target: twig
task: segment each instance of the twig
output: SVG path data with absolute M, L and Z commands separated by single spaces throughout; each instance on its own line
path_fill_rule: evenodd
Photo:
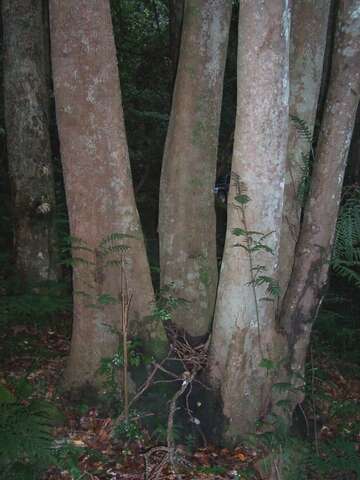
M 121 265 L 120 269 L 121 277 L 121 307 L 122 311 L 121 322 L 122 331 L 123 347 L 123 359 L 124 363 L 123 370 L 124 398 L 124 414 L 125 420 L 128 424 L 129 416 L 129 399 L 128 376 L 128 335 L 129 315 L 129 311 L 132 298 L 132 295 L 129 295 L 126 274 L 124 266 L 124 256 L 122 253 L 121 258 Z
M 299 408 L 304 418 L 306 429 L 307 436 L 309 437 L 310 433 L 310 431 L 309 422 L 306 414 L 301 404 L 302 403 L 298 403 Z
M 156 363 L 154 363 L 154 367 L 152 371 L 148 377 L 145 382 L 140 388 L 139 390 L 131 400 L 129 403 L 129 407 L 139 399 L 150 386 L 157 382 L 153 382 L 153 380 L 158 370 L 161 369 L 162 365 L 167 359 L 168 358 L 164 358 L 160 364 Z
M 168 461 L 168 451 L 167 447 L 157 446 L 159 447 L 154 447 L 150 449 L 144 453 L 144 480 L 158 480 L 161 474 L 162 470 Z M 155 466 L 153 470 L 151 470 L 151 465 L 150 458 L 153 454 L 159 452 L 165 452 L 165 454 L 158 465 Z
M 175 394 L 171 400 L 170 404 L 168 420 L 167 429 L 167 444 L 169 455 L 169 461 L 173 471 L 176 475 L 175 452 L 175 447 L 173 431 L 175 413 L 177 400 L 182 396 L 195 377 L 199 370 L 197 368 L 191 373 L 186 370 L 183 374 L 183 381 L 181 386 L 179 390 Z
M 194 416 L 189 404 L 189 400 L 192 390 L 192 383 L 191 383 L 185 397 L 186 407 L 187 412 L 191 422 L 194 424 L 198 431 L 202 439 L 204 448 L 207 448 L 207 440 L 200 426 L 200 424 L 199 420 L 195 417 Z M 196 381 L 194 378 L 194 382 Z
M 160 364 L 156 364 L 158 367 L 158 369 L 167 374 L 173 378 L 177 379 L 178 380 L 179 380 L 179 376 L 172 372 L 168 370 Z

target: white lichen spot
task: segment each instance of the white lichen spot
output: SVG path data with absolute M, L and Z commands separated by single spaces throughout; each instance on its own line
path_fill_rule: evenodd
M 344 150 L 346 154 L 347 152 L 349 147 L 352 139 L 352 130 L 351 128 L 347 131 L 344 145 Z
M 187 275 L 187 279 L 190 283 L 191 282 L 199 279 L 199 274 L 200 273 L 192 271 L 194 272 L 188 272 Z
M 134 222 L 130 224 L 130 228 L 129 229 L 131 233 L 136 233 L 138 230 L 138 224 L 135 222 Z
M 227 28 L 224 28 L 221 16 L 213 15 L 213 6 L 209 6 L 208 8 L 205 7 L 203 11 L 202 27 L 200 35 L 200 50 L 201 54 L 206 55 L 208 59 L 204 67 L 204 73 L 209 82 L 209 86 L 214 86 L 218 80 L 220 71 L 222 52 L 227 36 Z
M 283 105 L 288 105 L 290 92 L 289 81 L 289 69 L 287 68 L 285 68 L 285 70 L 282 75 L 282 101 Z
M 42 202 L 37 208 L 37 212 L 41 214 L 46 214 L 50 212 L 51 211 L 51 207 L 50 203 L 46 202 Z
M 342 53 L 343 53 L 344 56 L 349 57 L 354 57 L 352 56 L 356 55 L 357 51 L 356 49 L 349 46 L 345 48 L 344 48 Z
M 356 6 L 350 14 L 350 21 L 342 26 L 342 31 L 348 34 L 358 35 L 359 34 L 360 26 L 360 6 Z
M 89 38 L 85 35 L 84 34 L 81 38 L 81 44 L 83 48 L 86 53 L 89 53 L 91 49 L 90 50 L 90 45 Z
M 356 6 L 358 7 L 355 7 L 353 11 L 351 12 L 350 17 L 352 20 L 356 20 L 356 19 L 360 18 L 360 6 Z
M 91 85 L 88 90 L 87 96 L 86 98 L 87 102 L 92 103 L 90 104 L 95 104 L 95 101 L 94 90 Z
M 90 137 L 90 136 L 85 139 L 85 146 L 89 154 L 95 154 L 97 149 L 96 140 L 94 137 Z
M 40 175 L 43 176 L 48 177 L 50 174 L 50 170 L 49 166 L 45 165 L 42 165 L 40 168 Z
M 112 178 L 111 181 L 110 186 L 111 184 L 111 190 L 116 193 L 118 194 L 124 189 L 125 185 L 124 181 L 119 177 L 120 178 Z
M 130 206 L 121 207 L 116 210 L 116 214 L 118 217 L 118 225 L 117 230 L 126 233 L 138 233 L 138 224 L 134 215 L 134 209 Z

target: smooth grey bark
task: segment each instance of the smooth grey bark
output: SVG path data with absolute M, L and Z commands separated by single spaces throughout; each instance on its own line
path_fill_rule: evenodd
M 265 358 L 275 361 L 282 357 L 285 347 L 283 338 L 276 332 L 275 317 L 276 301 L 265 301 L 267 284 L 256 286 L 252 283 L 257 266 L 264 269 L 262 274 L 277 280 L 285 171 L 287 148 L 289 83 L 289 50 L 290 10 L 288 2 L 284 0 L 265 2 L 258 0 L 241 0 L 239 15 L 237 113 L 232 166 L 233 178 L 230 187 L 228 203 L 228 221 L 225 247 L 220 276 L 209 362 L 209 379 L 219 397 L 225 422 L 222 439 L 233 444 L 238 436 L 253 431 L 257 420 L 267 414 L 270 408 L 272 379 L 260 365 L 261 360 Z M 252 252 L 250 259 L 247 249 L 255 244 L 256 234 L 236 236 L 233 229 L 247 230 L 269 235 L 262 241 L 273 253 L 262 250 Z M 244 216 L 235 198 L 239 193 L 247 195 L 251 200 L 246 204 Z M 243 248 L 235 245 L 242 244 Z
M 5 120 L 9 173 L 11 179 L 14 232 L 15 267 L 18 274 L 27 281 L 41 281 L 57 278 L 55 231 L 54 227 L 55 199 L 52 158 L 49 131 L 49 94 L 47 78 L 47 50 L 46 35 L 43 19 L 43 5 L 41 1 L 34 2 L 30 0 L 2 0 L 2 9 L 4 52 L 4 92 Z
M 178 327 L 185 330 L 191 337 L 201 337 L 208 333 L 213 312 L 217 284 L 216 229 L 213 189 L 216 173 L 217 150 L 223 81 L 232 3 L 225 0 L 186 0 L 185 7 L 180 57 L 164 154 L 160 188 L 159 225 L 161 279 L 161 286 L 173 285 L 172 294 L 188 301 L 188 305 L 178 307 L 174 313 L 173 320 Z
M 287 161 L 287 168 L 285 182 L 283 221 L 282 225 L 280 245 L 280 269 L 279 280 L 281 291 L 281 297 L 283 297 L 289 281 L 294 260 L 294 252 L 300 229 L 300 216 L 303 205 L 301 195 L 299 190 L 305 174 L 309 158 L 312 154 L 312 148 L 311 139 L 314 131 L 319 95 L 321 84 L 329 14 L 331 0 L 294 0 L 291 17 L 290 52 L 290 89 L 289 112 L 290 116 Z M 306 129 L 306 133 L 300 128 L 300 122 L 304 122 Z
M 71 235 L 85 242 L 86 246 L 95 250 L 103 239 L 114 233 L 129 235 L 123 242 L 130 247 L 124 256 L 124 264 L 128 294 L 132 296 L 130 307 L 130 332 L 143 340 L 145 349 L 156 354 L 162 353 L 166 342 L 165 332 L 158 319 L 150 318 L 153 309 L 154 295 L 141 227 L 134 197 L 121 100 L 121 96 L 109 2 L 93 0 L 50 0 L 50 13 L 52 60 L 56 109 Z M 83 256 L 93 263 L 89 266 L 76 262 L 73 271 L 74 299 L 74 319 L 70 358 L 66 374 L 66 384 L 95 383 L 101 358 L 111 356 L 117 347 L 118 339 L 109 326 L 121 331 L 121 305 L 108 305 L 102 309 L 91 309 L 77 292 L 84 291 L 92 296 L 92 303 L 99 294 L 111 294 L 115 297 L 124 292 L 119 268 L 106 267 L 106 261 L 97 252 L 75 251 L 76 257 Z
M 355 120 L 356 110 L 359 103 L 360 81 L 360 0 L 340 0 L 330 79 L 311 182 L 311 187 L 304 213 L 304 217 L 296 250 L 294 267 L 289 286 L 282 306 L 281 323 L 288 338 L 289 346 L 289 367 L 295 382 L 298 374 L 302 375 L 312 326 L 323 295 L 328 276 L 329 264 L 342 188 L 344 173 Z

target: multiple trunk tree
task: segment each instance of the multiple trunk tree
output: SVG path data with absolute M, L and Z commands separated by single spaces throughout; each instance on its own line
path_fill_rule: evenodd
M 54 220 L 55 210 L 55 200 L 53 170 L 49 128 L 49 91 L 47 79 L 48 60 L 46 34 L 44 27 L 44 10 L 42 1 L 18 0 L 4 0 L 2 4 L 4 68 L 4 92 L 5 120 L 9 173 L 11 181 L 14 235 L 15 270 L 20 278 L 33 282 L 57 279 Z
M 311 329 L 326 283 L 345 166 L 359 97 L 360 83 L 360 0 L 340 0 L 328 91 L 313 164 L 309 194 L 304 208 L 297 195 L 311 146 L 319 94 L 330 0 L 294 0 L 291 22 L 289 0 L 240 0 L 239 23 L 237 113 L 225 248 L 218 287 L 213 196 L 224 69 L 231 12 L 230 0 L 185 0 L 181 46 L 161 178 L 159 227 L 161 287 L 172 286 L 174 294 L 187 300 L 187 306 L 175 311 L 173 321 L 195 341 L 209 334 L 217 292 L 207 375 L 219 402 L 223 424 L 217 440 L 232 443 L 241 435 L 254 430 L 257 419 L 263 419 L 277 407 L 273 383 L 286 380 L 296 384 L 303 371 Z M 67 377 L 68 384 L 94 383 L 100 359 L 116 350 L 118 340 L 112 329 L 121 327 L 120 302 L 130 301 L 130 328 L 154 354 L 167 344 L 162 325 L 151 316 L 154 294 L 132 186 L 110 14 L 108 1 L 84 0 L 50 0 L 51 51 L 58 127 L 74 256 L 81 259 L 74 266 L 74 327 Z M 39 11 L 35 11 L 32 3 L 2 0 L 5 41 L 5 101 L 10 170 L 15 187 L 16 236 L 19 269 L 44 278 L 50 275 L 49 233 L 53 200 L 49 143 L 45 122 L 46 96 L 37 74 L 44 54 L 37 51 L 33 35 L 24 49 L 29 30 L 39 26 Z M 121 266 L 109 267 L 105 251 L 116 250 L 119 241 L 127 245 L 119 252 Z M 19 100 L 30 108 L 28 119 L 16 105 Z M 119 304 L 89 307 L 111 297 Z M 24 167 L 25 148 L 29 155 L 30 180 Z M 15 144 L 15 125 L 21 131 L 19 147 Z M 24 35 L 18 43 L 14 30 Z M 294 407 L 300 398 L 291 398 Z

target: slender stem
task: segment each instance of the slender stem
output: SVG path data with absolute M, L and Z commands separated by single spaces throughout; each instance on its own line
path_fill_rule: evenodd
M 244 229 L 246 233 L 245 237 L 246 241 L 246 250 L 248 257 L 249 262 L 250 278 L 250 282 L 254 299 L 255 310 L 257 326 L 259 347 L 261 357 L 264 357 L 262 349 L 261 341 L 260 318 L 256 288 L 255 282 L 254 269 L 254 264 L 251 252 L 251 247 L 252 239 L 248 232 L 245 210 L 245 206 L 242 204 L 234 206 L 238 209 L 240 209 L 241 215 L 241 221 L 243 225 Z M 241 195 L 240 182 L 236 175 L 235 179 L 235 183 L 238 195 Z
M 123 375 L 124 405 L 124 418 L 127 423 L 129 419 L 129 398 L 128 375 L 128 334 L 129 312 L 131 300 L 132 296 L 128 294 L 128 288 L 126 274 L 124 266 L 124 254 L 121 257 L 121 308 L 122 312 L 121 323 L 122 328 L 123 350 Z
M 175 453 L 175 446 L 173 430 L 174 422 L 174 416 L 175 416 L 177 400 L 182 396 L 197 374 L 200 370 L 195 368 L 191 374 L 188 372 L 184 372 L 183 377 L 183 381 L 179 390 L 175 393 L 170 402 L 169 414 L 168 418 L 167 431 L 167 445 L 169 453 L 169 461 L 172 468 L 176 476 Z M 189 375 L 184 375 L 187 373 Z
M 124 366 L 123 370 L 124 378 L 123 380 L 124 384 L 124 409 L 125 421 L 128 422 L 129 414 L 129 409 L 128 386 L 128 355 L 127 332 L 127 328 L 124 328 L 126 326 L 124 320 L 123 322 L 123 354 Z M 123 315 L 125 315 L 125 307 L 123 304 L 122 312 L 123 310 Z

